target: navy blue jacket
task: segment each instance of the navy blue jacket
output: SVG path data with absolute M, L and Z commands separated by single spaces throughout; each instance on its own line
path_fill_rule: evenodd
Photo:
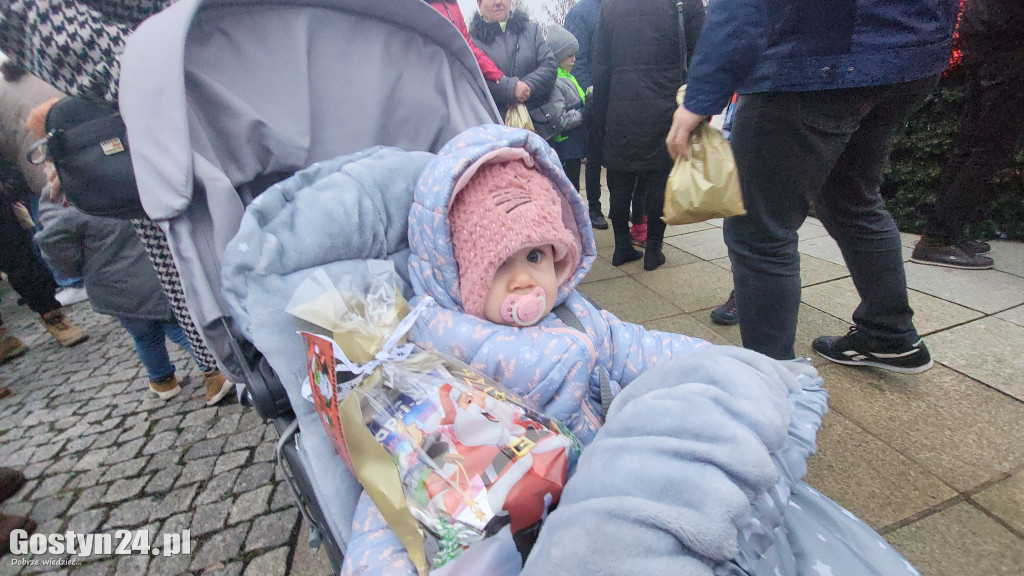
M 596 30 L 600 14 L 601 0 L 580 0 L 567 14 L 564 21 L 564 28 L 574 36 L 579 44 L 576 61 L 572 73 L 580 85 L 584 90 L 593 85 L 591 70 L 594 53 Z
M 706 7 L 706 23 L 692 59 L 685 104 L 694 113 L 708 115 L 719 113 L 726 105 L 734 92 L 809 91 L 881 85 L 905 82 L 939 74 L 948 64 L 958 0 L 719 0 L 711 0 Z

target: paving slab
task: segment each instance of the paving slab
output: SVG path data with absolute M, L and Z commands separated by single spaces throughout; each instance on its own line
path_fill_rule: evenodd
M 697 320 L 691 314 L 680 314 L 678 315 L 644 322 L 643 325 L 650 330 L 656 330 L 680 334 L 703 339 L 714 344 L 728 345 L 733 344 L 724 336 L 711 329 Z
M 988 317 L 930 336 L 927 342 L 934 359 L 1020 400 L 1024 400 L 1024 327 L 998 318 Z
M 914 324 L 920 334 L 925 335 L 983 317 L 983 313 L 913 290 L 908 290 L 910 304 L 914 312 Z M 861 300 L 851 278 L 847 277 L 803 288 L 802 301 L 837 318 L 851 320 L 853 311 Z
M 705 230 L 677 236 L 673 236 L 665 239 L 665 243 L 669 244 L 704 260 L 710 260 L 728 256 L 728 250 L 723 239 L 721 228 L 711 228 Z
M 1024 535 L 1024 469 L 1012 476 L 973 496 L 972 500 L 976 503 L 1020 533 Z
M 889 533 L 885 537 L 925 576 L 1020 576 L 1024 567 L 1024 542 L 994 520 L 968 503 L 959 503 L 954 506 Z
M 690 312 L 720 305 L 728 296 L 732 288 L 732 274 L 708 262 L 701 261 L 671 269 L 659 269 L 635 277 L 639 282 L 686 312 Z
M 826 417 L 818 435 L 819 452 L 808 461 L 807 482 L 852 512 L 873 528 L 878 529 L 918 513 L 955 497 L 956 492 L 922 468 L 839 414 L 830 412 Z
M 590 283 L 626 275 L 620 268 L 612 265 L 609 259 L 598 257 L 595 260 L 589 272 L 581 283 Z
M 1013 308 L 995 315 L 995 317 L 1015 324 L 1020 326 L 1024 326 L 1024 306 L 1020 306 Z
M 800 254 L 800 261 L 801 286 L 808 286 L 850 276 L 848 270 L 843 266 L 804 254 Z M 711 263 L 731 271 L 731 260 L 727 257 L 710 260 Z
M 869 433 L 880 439 L 927 471 L 961 492 L 971 490 L 1018 468 L 1024 463 L 1024 405 L 974 380 L 942 366 L 936 366 L 924 374 L 908 376 L 882 370 L 851 367 L 831 363 L 818 368 L 830 393 L 830 406 Z
M 995 270 L 960 270 L 943 267 L 919 264 L 911 262 L 905 265 L 908 287 L 987 314 L 993 314 L 1019 305 L 1024 304 L 1024 278 Z
M 612 311 L 621 319 L 628 322 L 641 323 L 645 321 L 680 314 L 683 310 L 631 277 L 626 276 L 582 285 L 578 289 L 598 306 Z
M 991 240 L 989 243 L 991 247 L 991 252 L 987 255 L 993 258 L 994 262 L 994 269 L 1024 278 L 1024 250 L 1022 250 L 1020 242 L 1013 242 L 1001 240 Z

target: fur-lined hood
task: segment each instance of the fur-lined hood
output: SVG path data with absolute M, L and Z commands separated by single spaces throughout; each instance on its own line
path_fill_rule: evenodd
M 498 35 L 502 34 L 500 24 L 496 22 L 487 22 L 478 11 L 476 12 L 470 26 L 470 33 L 473 38 L 485 44 L 491 44 Z M 504 34 L 519 34 L 525 31 L 528 25 L 531 21 L 527 15 L 520 12 L 512 12 L 507 22 Z

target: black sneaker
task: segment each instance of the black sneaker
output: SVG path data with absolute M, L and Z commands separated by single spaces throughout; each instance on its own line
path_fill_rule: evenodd
M 609 224 L 605 218 L 599 210 L 590 210 L 590 216 L 593 228 L 601 230 L 609 229 Z
M 846 335 L 841 337 L 825 336 L 815 338 L 811 347 L 821 356 L 832 362 L 854 366 L 870 366 L 904 374 L 918 374 L 930 369 L 933 363 L 927 348 L 921 339 L 908 349 L 887 351 L 871 350 L 865 343 L 854 325 Z
M 725 303 L 712 311 L 709 316 L 713 322 L 720 325 L 736 325 L 739 321 L 738 314 L 734 292 L 733 290 Z
M 911 261 L 916 263 L 962 269 L 980 270 L 992 268 L 994 264 L 992 258 L 976 253 L 966 251 L 958 245 L 940 244 L 933 244 L 923 239 L 917 242 L 911 257 Z

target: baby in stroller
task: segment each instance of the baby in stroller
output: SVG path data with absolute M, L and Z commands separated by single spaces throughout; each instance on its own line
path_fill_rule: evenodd
M 817 575 L 839 566 L 848 574 L 915 574 L 902 557 L 869 527 L 801 481 L 828 401 L 820 379 L 809 364 L 777 362 L 752 352 L 651 331 L 621 321 L 591 305 L 574 289 L 597 257 L 585 205 L 562 172 L 556 153 L 536 134 L 497 126 L 471 128 L 450 141 L 437 155 L 378 147 L 315 165 L 263 193 L 249 208 L 239 233 L 226 250 L 225 287 L 238 304 L 233 315 L 267 354 L 285 360 L 290 382 L 306 372 L 301 341 L 281 337 L 294 327 L 280 303 L 316 267 L 338 275 L 365 268 L 364 258 L 390 259 L 402 278 L 401 291 L 425 308 L 409 334 L 412 341 L 463 359 L 566 423 L 587 445 L 555 508 L 548 516 L 524 566 L 516 549 L 481 560 L 477 551 L 510 540 L 503 532 L 474 545 L 435 572 L 449 574 L 680 574 Z M 516 183 L 539 206 L 546 197 L 549 208 L 523 211 L 545 222 L 538 232 L 497 216 L 494 225 L 511 227 L 507 239 L 481 233 L 487 258 L 477 258 L 478 270 L 460 270 L 452 239 L 474 233 L 449 217 L 462 193 L 484 194 L 485 206 L 489 187 L 471 183 L 476 175 Z M 351 520 L 351 536 L 346 538 L 344 574 L 416 574 L 406 550 L 364 493 Z M 551 255 L 557 289 L 515 290 L 500 324 L 487 319 L 486 302 L 495 272 L 509 255 L 537 247 Z M 491 276 L 477 292 L 472 279 Z M 609 392 L 618 392 L 607 411 L 604 402 Z
M 808 365 L 784 365 L 748 351 L 710 345 L 698 339 L 643 329 L 598 309 L 575 290 L 597 255 L 584 204 L 562 171 L 556 154 L 536 135 L 516 129 L 488 125 L 466 131 L 448 143 L 426 167 L 419 180 L 409 218 L 409 276 L 417 297 L 410 304 L 433 298 L 410 333 L 410 340 L 425 348 L 455 355 L 563 421 L 587 448 L 558 508 L 551 513 L 522 572 L 533 574 L 805 574 L 817 562 L 837 562 L 859 574 L 915 573 L 874 531 L 801 482 L 828 397 Z M 415 568 L 366 495 L 358 503 L 343 574 L 415 574 Z M 499 568 L 476 565 L 472 574 L 496 573 Z M 803 512 L 797 497 L 811 499 L 813 512 Z M 816 542 L 792 541 L 812 529 Z M 627 389 L 608 410 L 609 397 Z

